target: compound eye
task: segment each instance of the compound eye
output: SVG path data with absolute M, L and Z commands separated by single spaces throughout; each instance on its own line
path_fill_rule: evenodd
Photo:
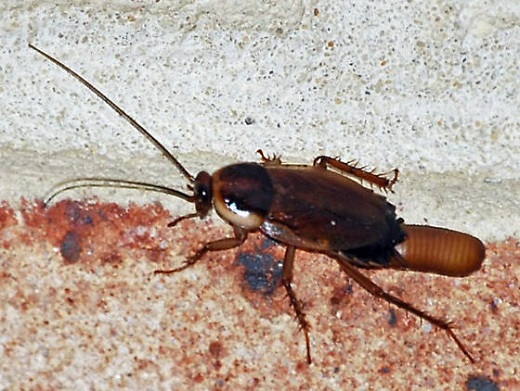
M 199 173 L 195 179 L 194 189 L 195 201 L 195 206 L 197 212 L 201 218 L 205 217 L 208 213 L 212 206 L 212 179 L 211 175 L 204 171 Z
M 204 183 L 199 185 L 196 189 L 196 194 L 197 198 L 204 202 L 207 202 L 211 200 L 211 189 L 208 185 Z

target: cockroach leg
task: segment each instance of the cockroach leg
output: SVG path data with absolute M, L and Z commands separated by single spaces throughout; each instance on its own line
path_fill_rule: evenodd
M 197 212 L 193 213 L 181 216 L 177 218 L 171 222 L 166 225 L 170 228 L 175 226 L 178 224 L 182 221 L 197 217 L 199 217 L 200 214 Z
M 280 155 L 273 154 L 270 158 L 267 154 L 266 156 L 261 148 L 256 151 L 260 156 L 263 164 L 266 165 L 282 165 L 282 161 Z
M 475 360 L 456 335 L 448 322 L 430 315 L 416 308 L 410 304 L 386 292 L 364 275 L 349 262 L 349 260 L 335 256 L 334 259 L 336 259 L 343 271 L 367 291 L 373 295 L 397 306 L 423 319 L 445 331 L 448 335 L 457 345 L 466 357 L 474 364 Z
M 377 174 L 372 171 L 368 171 L 353 164 L 343 162 L 339 159 L 326 156 L 319 156 L 314 159 L 313 166 L 326 169 L 330 166 L 344 173 L 351 175 L 368 182 L 376 186 L 380 189 L 386 191 L 392 191 L 393 186 L 397 182 L 399 173 L 398 169 L 392 170 L 393 174 L 392 180 L 386 177 L 389 173 Z
M 235 237 L 225 238 L 209 242 L 204 245 L 191 256 L 186 259 L 183 265 L 177 268 L 168 270 L 155 270 L 154 274 L 171 274 L 179 272 L 193 266 L 197 262 L 208 252 L 217 252 L 232 249 L 238 247 L 243 244 L 247 237 L 247 231 L 234 227 L 234 231 Z
M 296 318 L 305 335 L 307 355 L 307 360 L 308 364 L 311 364 L 310 343 L 310 339 L 309 335 L 310 325 L 307 321 L 303 310 L 303 306 L 301 301 L 297 299 L 296 295 L 291 285 L 293 274 L 293 268 L 296 248 L 293 246 L 287 246 L 283 266 L 283 272 L 282 283 L 284 286 L 289 297 L 290 303 L 296 314 Z

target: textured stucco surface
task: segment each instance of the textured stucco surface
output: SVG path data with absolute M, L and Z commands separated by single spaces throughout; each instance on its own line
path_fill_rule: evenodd
M 256 149 L 281 154 L 287 161 L 308 163 L 319 154 L 337 156 L 386 171 L 398 166 L 403 178 L 392 201 L 403 204 L 403 217 L 416 223 L 425 220 L 466 230 L 483 237 L 499 239 L 518 234 L 520 223 L 510 221 L 511 212 L 518 210 L 518 169 L 520 165 L 518 38 L 520 10 L 515 2 L 426 3 L 362 2 L 312 4 L 301 2 L 262 3 L 178 2 L 139 3 L 122 1 L 80 4 L 38 2 L 9 8 L 8 2 L 2 6 L 0 63 L 2 68 L 2 116 L 0 140 L 3 176 L 2 196 L 15 201 L 21 196 L 42 197 L 53 184 L 67 178 L 95 173 L 141 179 L 163 178 L 163 184 L 179 183 L 178 176 L 145 140 L 68 75 L 27 48 L 28 41 L 48 51 L 85 76 L 139 120 L 194 171 L 213 170 L 230 161 L 258 159 Z

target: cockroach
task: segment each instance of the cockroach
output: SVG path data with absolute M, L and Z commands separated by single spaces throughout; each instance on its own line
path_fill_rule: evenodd
M 388 268 L 425 272 L 458 277 L 466 276 L 479 269 L 485 257 L 485 246 L 479 239 L 464 233 L 425 225 L 408 225 L 395 214 L 395 206 L 388 202 L 386 197 L 363 185 L 363 181 L 384 191 L 390 191 L 397 180 L 398 171 L 394 170 L 393 178 L 368 171 L 353 164 L 325 156 L 318 156 L 311 165 L 284 164 L 278 156 L 266 157 L 260 149 L 261 161 L 232 164 L 219 169 L 212 175 L 203 171 L 194 176 L 147 130 L 93 85 L 67 66 L 33 45 L 28 45 L 33 49 L 77 79 L 141 133 L 170 161 L 188 182 L 189 193 L 170 188 L 142 182 L 100 178 L 87 178 L 65 182 L 50 196 L 47 202 L 61 192 L 75 188 L 89 186 L 110 186 L 150 190 L 175 196 L 195 205 L 195 212 L 180 217 L 167 225 L 172 227 L 184 220 L 198 217 L 202 219 L 214 208 L 219 216 L 233 228 L 234 235 L 206 243 L 187 258 L 182 266 L 171 270 L 157 270 L 155 274 L 174 274 L 194 265 L 207 253 L 238 248 L 247 238 L 249 233 L 258 231 L 286 248 L 283 264 L 282 282 L 305 338 L 307 363 L 311 364 L 310 328 L 301 303 L 292 287 L 293 267 L 296 250 L 325 254 L 337 261 L 342 270 L 368 292 L 409 312 L 444 330 L 471 362 L 475 361 L 469 351 L 457 336 L 448 322 L 433 316 L 386 292 L 361 273 L 359 269 Z

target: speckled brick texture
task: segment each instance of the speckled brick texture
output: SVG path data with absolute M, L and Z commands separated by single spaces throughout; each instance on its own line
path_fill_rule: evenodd
M 330 258 L 298 251 L 295 269 L 295 290 L 304 303 L 311 326 L 312 366 L 306 365 L 305 344 L 283 289 L 276 284 L 284 249 L 254 234 L 240 249 L 208 255 L 194 267 L 170 276 L 154 275 L 154 270 L 179 266 L 185 256 L 207 240 L 224 236 L 228 229 L 215 222 L 186 222 L 175 228 L 165 227 L 172 218 L 160 205 L 122 207 L 93 200 L 89 202 L 61 201 L 44 209 L 41 203 L 25 201 L 20 214 L 4 203 L 1 208 L 0 241 L 1 254 L 0 313 L 2 360 L 0 367 L 2 387 L 16 389 L 118 388 L 263 389 L 277 388 L 334 389 L 473 389 L 469 385 L 486 384 L 505 389 L 519 388 L 516 358 L 519 354 L 520 327 L 518 313 L 520 244 L 514 240 L 487 244 L 488 257 L 480 271 L 464 279 L 391 271 L 366 272 L 374 281 L 392 293 L 430 313 L 454 321 L 457 333 L 478 361 L 471 365 L 447 336 L 419 319 L 376 299 L 348 280 Z

